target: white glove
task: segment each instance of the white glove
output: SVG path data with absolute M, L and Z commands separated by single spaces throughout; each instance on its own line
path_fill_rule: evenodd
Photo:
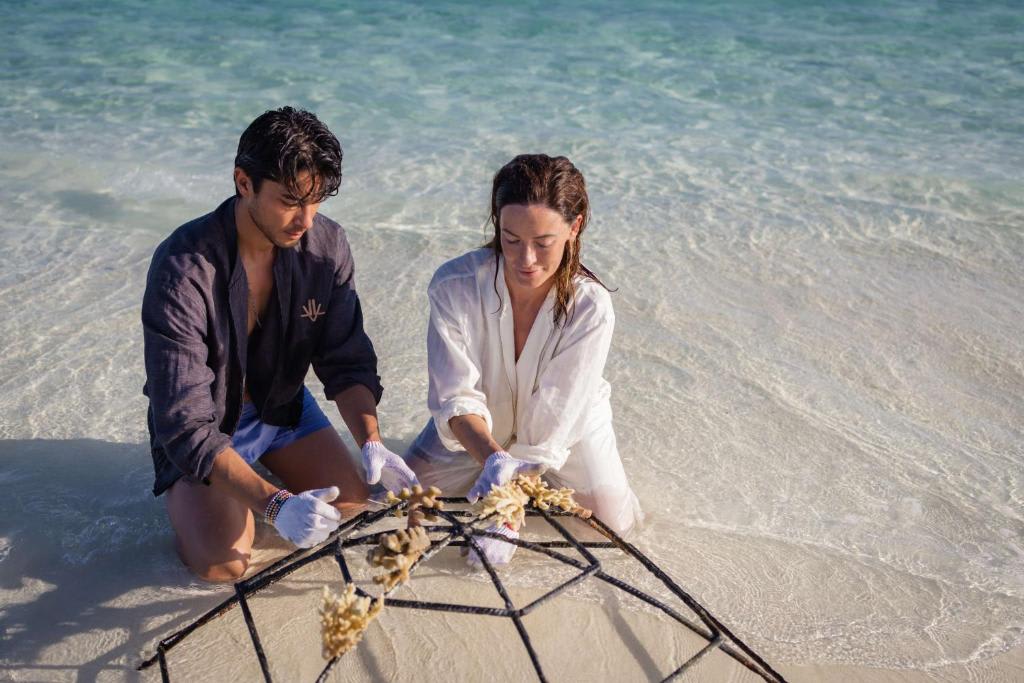
M 301 548 L 308 548 L 322 542 L 338 527 L 341 520 L 341 513 L 328 503 L 339 497 L 340 489 L 333 487 L 307 491 L 285 499 L 274 521 L 275 528 L 282 537 Z
M 366 474 L 366 483 L 372 485 L 382 483 L 390 492 L 397 493 L 404 488 L 410 488 L 419 483 L 415 474 L 408 466 L 402 458 L 388 449 L 379 441 L 366 441 L 361 450 L 363 464 Z
M 492 566 L 508 564 L 517 547 L 515 544 L 505 542 L 498 539 L 487 537 L 475 537 L 476 542 Z M 487 527 L 488 532 L 494 532 L 511 539 L 519 539 L 519 533 L 503 524 Z M 483 565 L 476 551 L 471 549 L 467 558 L 467 563 L 474 568 L 481 568 Z
M 484 469 L 467 495 L 467 499 L 470 503 L 474 503 L 480 498 L 487 495 L 493 486 L 500 486 L 504 485 L 519 475 L 529 475 L 540 474 L 544 469 L 543 465 L 524 461 L 514 458 L 504 451 L 497 451 L 488 457 L 484 465 Z

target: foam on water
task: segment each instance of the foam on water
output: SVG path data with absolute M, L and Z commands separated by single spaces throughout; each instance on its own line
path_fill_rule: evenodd
M 347 226 L 358 263 L 358 283 L 387 389 L 381 411 L 389 438 L 410 441 L 425 421 L 425 285 L 437 264 L 482 242 L 490 175 L 514 153 L 539 150 L 569 154 L 587 174 L 595 214 L 584 254 L 615 292 L 618 329 L 607 371 L 626 468 L 651 517 L 637 542 L 769 658 L 925 668 L 991 656 L 1024 640 L 1024 195 L 1018 174 L 1024 166 L 1024 17 L 1016 5 L 730 3 L 699 9 L 668 3 L 590 3 L 584 8 L 538 3 L 489 9 L 454 3 L 254 8 L 223 4 L 183 9 L 177 3 L 121 3 L 104 7 L 51 4 L 44 13 L 0 6 L 0 302 L 0 433 L 8 459 L 29 440 L 95 439 L 130 446 L 115 451 L 132 465 L 104 470 L 124 483 L 124 499 L 96 501 L 76 485 L 94 463 L 69 461 L 35 473 L 23 457 L 12 472 L 32 492 L 50 475 L 66 495 L 56 512 L 61 524 L 43 546 L 86 572 L 108 565 L 113 551 L 168 532 L 161 509 L 148 501 L 139 302 L 151 250 L 175 225 L 211 209 L 231 191 L 229 170 L 240 127 L 266 108 L 289 102 L 316 110 L 338 133 L 347 153 L 341 194 L 323 209 Z M 32 575 L 29 544 L 48 496 L 22 493 L 24 516 L 0 515 L 0 573 Z M 98 505 L 98 513 L 83 520 L 77 510 Z

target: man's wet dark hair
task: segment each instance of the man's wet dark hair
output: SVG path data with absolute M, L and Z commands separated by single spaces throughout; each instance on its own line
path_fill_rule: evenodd
M 341 165 L 343 155 L 340 143 L 327 127 L 311 112 L 287 106 L 279 109 L 267 111 L 252 122 L 240 137 L 234 166 L 243 169 L 252 181 L 254 191 L 259 192 L 262 181 L 266 179 L 283 184 L 295 199 L 303 203 L 318 203 L 337 193 L 342 178 Z M 310 173 L 313 182 L 306 192 L 298 184 L 298 178 L 305 172 Z

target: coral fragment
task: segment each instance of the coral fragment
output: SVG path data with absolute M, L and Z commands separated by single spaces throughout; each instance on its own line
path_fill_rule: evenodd
M 508 524 L 517 530 L 523 523 L 525 518 L 525 506 L 530 499 L 515 480 L 503 485 L 493 485 L 490 491 L 481 501 L 480 516 L 485 518 L 495 514 L 496 523 Z
M 384 568 L 387 572 L 373 578 L 375 582 L 381 584 L 389 591 L 397 585 L 406 583 L 409 579 L 409 571 L 426 549 L 430 548 L 431 542 L 424 528 L 418 526 L 385 535 L 379 540 L 379 544 L 368 553 L 368 560 L 372 566 Z
M 392 505 L 404 501 L 408 501 L 407 509 L 399 509 L 394 512 L 396 517 L 409 516 L 408 526 L 412 527 L 420 525 L 424 519 L 433 522 L 438 520 L 437 515 L 427 511 L 430 510 L 444 510 L 443 501 L 435 500 L 442 493 L 439 488 L 432 486 L 425 490 L 418 484 L 411 489 L 403 488 L 397 496 L 389 490 L 385 498 L 385 503 Z
M 364 631 L 381 610 L 384 602 L 383 595 L 372 601 L 367 597 L 356 596 L 354 584 L 347 584 L 342 595 L 336 595 L 325 586 L 320 609 L 323 647 L 322 653 L 325 660 L 341 656 L 360 642 Z
M 542 510 L 547 510 L 554 507 L 573 514 L 584 519 L 588 518 L 592 515 L 591 511 L 577 504 L 573 497 L 575 491 L 570 488 L 551 489 L 540 477 L 532 477 L 521 475 L 514 481 L 530 499 L 535 507 Z

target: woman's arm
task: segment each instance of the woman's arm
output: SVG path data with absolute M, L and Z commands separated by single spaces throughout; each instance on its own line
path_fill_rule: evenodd
M 440 283 L 432 283 L 428 291 L 430 310 L 427 339 L 428 373 L 429 378 L 428 406 L 441 442 L 446 449 L 453 451 L 465 449 L 474 455 L 481 450 L 483 440 L 490 437 L 492 421 L 482 386 L 480 350 L 466 326 L 466 317 L 472 309 L 471 297 L 461 290 L 467 284 L 463 282 L 444 281 Z M 485 459 L 493 451 L 482 454 Z
M 448 423 L 452 432 L 468 453 L 482 466 L 490 455 L 502 449 L 492 436 L 485 420 L 477 415 L 467 414 L 451 418 Z

